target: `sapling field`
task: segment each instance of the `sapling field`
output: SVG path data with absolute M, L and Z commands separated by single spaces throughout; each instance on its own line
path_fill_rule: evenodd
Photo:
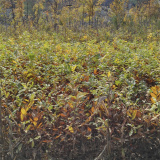
M 43 17 L 37 15 L 43 10 L 42 1 L 38 11 L 35 5 L 35 19 L 26 21 L 17 21 L 16 16 L 23 18 L 16 9 L 12 13 L 15 17 L 10 25 L 0 25 L 1 29 L 0 38 L 0 155 L 2 160 L 9 159 L 21 160 L 24 159 L 58 159 L 58 158 L 70 160 L 75 159 L 79 160 L 122 159 L 160 159 L 160 126 L 160 38 L 159 21 L 157 6 L 154 2 L 150 1 L 155 10 L 146 10 L 144 14 L 144 9 L 148 4 L 143 5 L 139 8 L 133 7 L 128 14 L 123 8 L 125 4 L 124 1 L 114 1 L 110 6 L 111 10 L 109 14 L 111 19 L 106 28 L 104 27 L 99 28 L 93 25 L 94 16 L 85 10 L 85 3 L 74 3 L 81 8 L 76 12 L 82 11 L 88 13 L 90 22 L 87 22 L 87 16 L 82 17 L 83 23 L 88 27 L 82 26 L 81 28 L 76 26 L 80 20 L 70 17 L 69 21 L 64 18 L 66 13 L 71 13 L 75 15 L 75 10 L 63 10 L 60 15 L 58 11 L 54 13 L 58 29 L 52 26 L 52 19 L 48 19 L 46 24 Z M 18 8 L 21 3 L 16 2 Z M 77 22 L 72 25 L 73 20 Z M 46 14 L 50 14 L 44 9 Z M 57 20 L 61 20 L 60 25 Z
M 97 43 L 94 39 L 90 40 L 86 40 L 87 36 L 85 37 L 83 42 L 73 41 L 64 42 L 55 34 L 51 35 L 43 32 L 37 32 L 34 36 L 27 31 L 16 37 L 6 37 L 1 34 L 0 42 L 1 86 L 2 128 L 4 132 L 4 146 L 11 141 L 15 154 L 22 153 L 23 149 L 30 150 L 36 149 L 36 154 L 38 154 L 38 146 L 43 147 L 45 144 L 49 149 L 53 148 L 57 145 L 65 145 L 69 148 L 63 148 L 64 151 L 73 148 L 73 143 L 79 144 L 81 139 L 94 143 L 94 141 L 107 141 L 108 135 L 112 143 L 119 143 L 120 146 L 130 141 L 146 138 L 152 141 L 152 136 L 158 132 L 160 104 L 160 88 L 159 84 L 160 78 L 160 45 L 157 39 L 150 40 L 150 37 L 146 42 L 133 40 L 132 42 L 115 37 L 112 42 L 101 41 Z

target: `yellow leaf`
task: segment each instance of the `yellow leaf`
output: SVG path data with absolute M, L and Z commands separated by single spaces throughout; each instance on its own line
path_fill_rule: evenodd
M 74 108 L 73 104 L 69 102 L 68 103 L 71 108 Z
M 71 126 L 68 127 L 68 128 L 71 133 L 74 133 L 73 127 Z
M 137 110 L 131 109 L 130 108 L 127 112 L 127 115 L 132 118 L 133 121 L 137 116 Z
M 26 115 L 27 113 L 27 111 L 23 108 L 21 108 L 21 114 Z
M 150 93 L 153 98 L 154 96 L 155 100 L 157 97 L 154 93 Z
M 153 86 L 155 87 L 151 87 L 152 92 L 150 93 L 151 97 L 152 104 L 153 103 L 154 103 L 160 100 L 160 87 L 158 86 Z
M 133 110 L 132 116 L 132 120 L 136 118 L 137 112 L 137 110 Z
M 28 125 L 25 130 L 26 133 L 32 126 L 33 125 Z
M 91 133 L 88 137 L 87 135 L 87 139 L 91 139 L 92 138 L 91 135 Z
M 28 73 L 28 71 L 23 71 L 23 73 L 24 75 Z
M 86 41 L 87 37 L 85 34 L 83 37 Z
M 109 70 L 108 75 L 108 79 L 111 75 L 111 72 Z
M 73 72 L 74 72 L 77 66 L 78 65 L 73 65 L 75 66 L 71 66 L 72 73 Z
M 155 103 L 156 101 L 156 100 L 153 96 L 151 99 L 152 103 Z
M 157 95 L 157 92 L 156 87 L 151 87 L 152 92 L 156 95 Z
M 130 111 L 127 111 L 127 114 L 130 118 L 131 116 Z
M 98 73 L 97 69 L 94 69 L 94 75 L 97 75 Z
M 34 121 L 38 121 L 38 117 L 34 117 Z
M 90 116 L 90 114 L 88 113 L 86 113 L 86 116 Z
M 37 122 L 33 121 L 32 123 L 35 125 L 33 126 L 37 126 Z
M 22 113 L 20 116 L 21 120 L 22 122 L 24 118 L 23 114 Z
M 29 100 L 28 99 L 24 99 L 24 101 L 29 102 Z
M 34 101 L 35 93 L 31 94 L 30 98 L 30 102 L 26 108 L 27 112 L 29 110 L 34 103 Z
M 16 64 L 17 62 L 13 60 L 12 62 Z
M 21 108 L 21 114 L 20 115 L 21 121 L 23 121 L 25 116 L 26 116 L 27 112 L 24 108 Z
M 114 89 L 117 87 L 114 85 L 111 87 Z

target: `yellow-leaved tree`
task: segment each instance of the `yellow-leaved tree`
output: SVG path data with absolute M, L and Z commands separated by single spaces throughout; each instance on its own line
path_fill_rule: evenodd
M 124 18 L 125 16 L 128 3 L 128 0 L 114 0 L 110 5 L 110 9 L 109 16 L 111 17 L 111 21 L 112 21 L 116 29 L 117 29 L 122 26 L 124 22 Z

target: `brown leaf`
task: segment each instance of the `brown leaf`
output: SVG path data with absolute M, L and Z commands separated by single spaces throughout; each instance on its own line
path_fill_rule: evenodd
M 66 117 L 66 115 L 62 113 L 59 115 L 62 117 Z
M 94 69 L 94 75 L 97 75 L 98 73 L 97 69 Z
M 61 134 L 57 136 L 54 138 L 57 139 L 61 136 Z
M 91 109 L 92 114 L 93 113 L 94 113 L 95 108 L 93 106 Z
M 42 143 L 48 143 L 52 142 L 52 140 L 43 140 Z
M 87 130 L 90 132 L 93 130 L 89 127 L 87 127 Z

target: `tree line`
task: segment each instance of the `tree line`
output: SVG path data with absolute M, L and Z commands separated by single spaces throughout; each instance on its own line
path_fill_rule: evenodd
M 141 28 L 142 26 L 146 27 L 155 26 L 158 30 L 160 27 L 160 4 L 159 0 L 112 0 L 108 1 L 102 0 L 0 0 L 0 22 L 3 27 L 3 29 L 9 26 L 15 29 L 24 27 L 29 29 L 33 27 L 38 29 L 53 30 L 57 31 L 61 29 L 65 30 L 70 29 L 74 31 L 78 31 L 85 27 L 98 29 L 100 28 L 109 26 L 112 30 L 116 30 L 120 28 L 128 29 L 130 31 L 136 30 L 132 28 Z

